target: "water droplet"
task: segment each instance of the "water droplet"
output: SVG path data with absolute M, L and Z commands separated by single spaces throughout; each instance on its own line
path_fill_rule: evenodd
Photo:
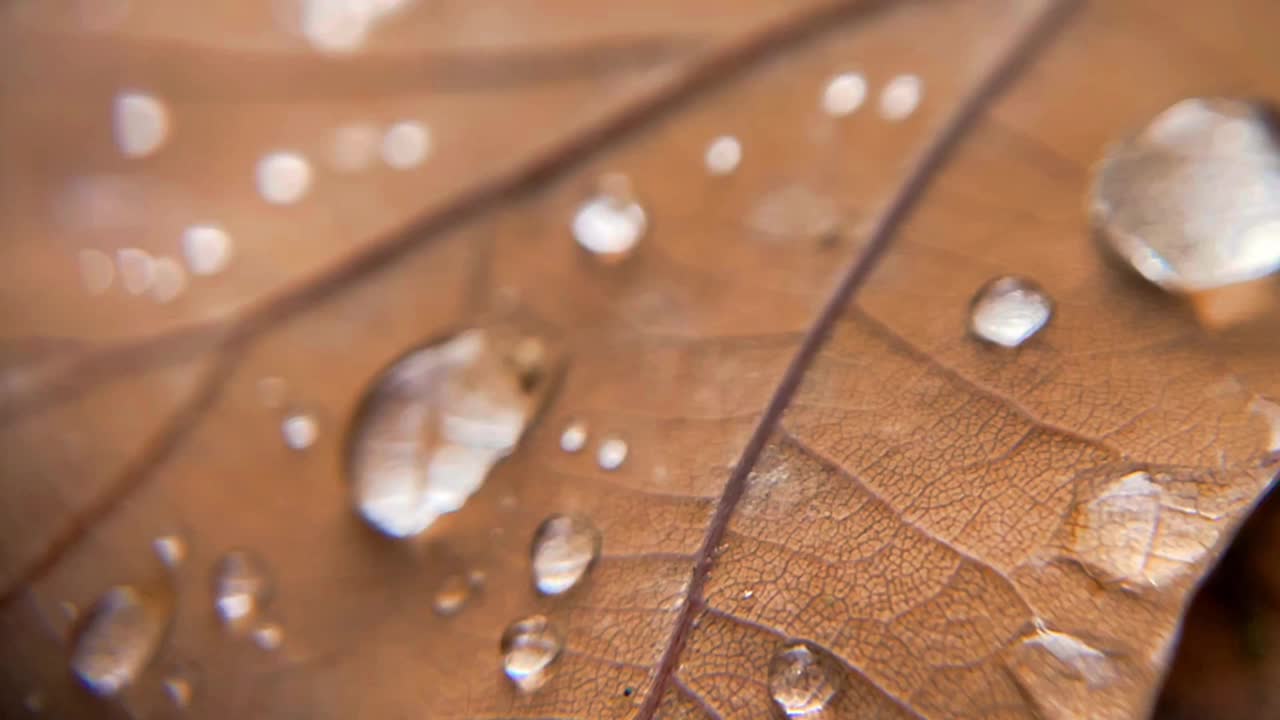
M 547 595 L 558 595 L 566 592 L 578 584 L 600 555 L 602 540 L 600 531 L 585 517 L 574 515 L 553 515 L 545 520 L 535 532 L 532 547 L 532 569 L 535 585 L 540 592 Z
M 298 28 L 311 46 L 317 51 L 336 54 L 345 54 L 359 50 L 379 19 L 399 9 L 405 4 L 405 0 L 299 0 Z
M 780 648 L 771 659 L 768 670 L 768 685 L 771 698 L 778 708 L 788 717 L 813 716 L 823 711 L 830 704 L 836 693 L 835 675 L 831 664 L 821 652 L 805 643 L 793 643 Z
M 603 470 L 614 470 L 620 467 L 626 459 L 628 452 L 628 447 L 625 441 L 617 437 L 609 437 L 600 443 L 597 453 L 597 463 Z
M 362 124 L 339 127 L 333 133 L 330 154 L 330 161 L 335 169 L 344 172 L 356 172 L 369 168 L 377 154 L 379 143 L 379 131 L 374 126 Z
M 560 446 L 565 452 L 574 453 L 579 452 L 585 445 L 588 438 L 588 430 L 584 423 L 574 421 L 565 427 L 560 437 Z
M 418 166 L 425 160 L 431 149 L 431 136 L 428 128 L 421 123 L 410 121 L 403 121 L 391 126 L 382 138 L 381 153 L 384 161 L 391 167 L 397 169 L 408 169 Z
M 512 623 L 503 634 L 500 645 L 504 672 L 520 690 L 528 692 L 542 687 L 550 678 L 553 664 L 559 657 L 563 649 L 563 641 L 557 630 L 544 616 L 536 615 Z
M 184 231 L 181 238 L 181 244 L 188 269 L 195 275 L 207 276 L 219 273 L 229 264 L 233 253 L 232 239 L 222 228 L 212 225 L 193 225 Z
M 256 176 L 258 191 L 267 202 L 274 204 L 291 204 L 300 200 L 307 193 L 312 181 L 312 170 L 309 162 L 302 156 L 295 152 L 271 152 L 262 158 L 257 165 Z
M 233 627 L 240 626 L 257 615 L 269 601 L 273 588 L 271 575 L 264 561 L 252 552 L 244 550 L 233 550 L 223 555 L 216 563 L 213 576 L 215 609 L 224 623 Z
M 134 295 L 141 295 L 150 289 L 154 280 L 155 272 L 155 262 L 151 255 L 145 251 L 137 248 L 124 248 L 117 251 L 117 265 L 122 284 L 127 292 Z
M 830 197 L 818 194 L 808 187 L 791 183 L 769 192 L 752 209 L 747 220 L 748 227 L 780 241 L 792 241 L 798 238 L 828 237 L 842 222 L 842 210 Z
M 101 294 L 109 290 L 114 280 L 115 268 L 112 258 L 105 252 L 94 249 L 82 249 L 79 253 L 79 267 L 83 284 L 89 293 L 95 295 Z
M 463 575 L 450 575 L 443 581 L 434 598 L 433 607 L 438 614 L 446 616 L 456 614 L 464 607 L 470 596 L 473 585 Z
M 727 175 L 736 170 L 741 161 L 742 155 L 742 150 L 740 142 L 736 137 L 725 135 L 715 138 L 709 145 L 705 154 L 705 164 L 709 172 L 713 175 Z
M 921 79 L 915 75 L 906 74 L 893 77 L 880 94 L 879 108 L 881 116 L 890 121 L 898 121 L 909 117 L 917 108 L 921 100 L 923 87 Z
M 868 86 L 865 79 L 860 73 L 853 72 L 838 74 L 829 81 L 824 91 L 822 99 L 822 107 L 825 113 L 834 117 L 841 117 L 849 115 L 856 111 L 864 103 L 868 90 Z
M 1091 687 L 1099 687 L 1107 685 L 1115 676 L 1109 660 L 1105 654 L 1081 640 L 1071 635 L 1050 630 L 1041 626 L 1035 633 L 1023 639 L 1020 650 L 1028 652 L 1033 655 L 1041 652 L 1051 659 L 1041 657 L 1039 665 L 1043 668 L 1046 661 L 1058 665 L 1061 672 L 1073 679 L 1082 681 Z
M 175 299 L 185 290 L 187 283 L 186 273 L 182 265 L 174 259 L 169 257 L 161 257 L 156 259 L 153 265 L 153 278 L 150 289 L 150 295 L 156 302 L 166 303 Z
M 264 622 L 254 628 L 251 634 L 251 638 L 256 646 L 265 651 L 273 651 L 277 649 L 282 645 L 284 637 L 283 629 L 279 624 L 271 622 Z
M 171 615 L 171 606 L 167 598 L 147 595 L 131 586 L 115 586 L 105 593 L 88 613 L 74 639 L 70 667 L 83 684 L 96 694 L 110 696 L 135 681 L 152 659 L 163 637 Z
M 185 709 L 190 706 L 194 690 L 194 681 L 191 673 L 186 668 L 175 668 L 162 681 L 163 690 L 165 695 L 175 708 Z
M 118 93 L 114 102 L 114 131 L 115 141 L 122 154 L 129 157 L 142 157 L 152 154 L 162 146 L 168 136 L 170 124 L 168 110 L 164 103 L 153 96 L 142 92 L 132 91 Z
M 613 175 L 602 178 L 600 192 L 583 203 L 576 212 L 572 222 L 572 232 L 578 243 L 599 259 L 606 262 L 617 262 L 629 256 L 647 230 L 647 214 L 644 209 L 636 200 L 625 177 Z
M 483 587 L 487 580 L 487 574 L 482 570 L 477 569 L 469 572 L 468 575 L 468 581 L 472 587 L 478 589 Z
M 162 563 L 171 569 L 176 569 L 181 565 L 186 556 L 186 544 L 181 538 L 175 535 L 164 535 L 153 540 L 153 548 Z
M 1172 292 L 1198 292 L 1258 279 L 1280 270 L 1280 143 L 1258 107 L 1248 101 L 1198 98 L 1180 101 L 1155 118 L 1144 130 L 1111 146 L 1098 169 L 1092 192 L 1092 215 L 1107 246 L 1146 279 Z
M 354 425 L 349 462 L 353 499 L 360 514 L 379 531 L 400 539 L 421 533 L 442 514 L 457 511 L 483 483 L 494 464 L 512 452 L 551 385 L 548 379 L 553 360 L 544 355 L 531 367 L 526 334 L 495 328 L 466 332 L 412 352 L 395 363 L 377 379 Z
M 980 289 L 972 301 L 970 311 L 970 330 L 974 335 L 983 340 L 1006 347 L 1018 347 L 1042 330 L 1052 317 L 1052 302 L 1039 285 L 1030 280 L 1014 276 L 1003 276 L 990 281 Z
M 281 430 L 286 446 L 294 450 L 304 450 L 312 446 L 318 437 L 319 427 L 315 417 L 306 413 L 292 413 L 282 421 Z

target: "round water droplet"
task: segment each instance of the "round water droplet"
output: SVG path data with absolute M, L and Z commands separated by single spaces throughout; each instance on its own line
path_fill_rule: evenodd
M 1099 166 L 1093 185 L 1091 211 L 1106 245 L 1147 280 L 1175 292 L 1198 292 L 1258 279 L 1280 270 L 1280 141 L 1256 104 L 1232 99 L 1198 98 L 1180 101 L 1155 118 L 1144 130 L 1110 147 Z
M 629 257 L 647 230 L 647 214 L 631 193 L 628 181 L 620 176 L 608 176 L 601 180 L 602 191 L 582 204 L 576 212 L 572 222 L 572 232 L 578 243 L 598 259 L 607 262 L 616 262 Z
M 264 651 L 273 651 L 277 649 L 282 645 L 284 637 L 283 629 L 279 624 L 271 622 L 263 622 L 252 630 L 251 637 L 254 644 Z
M 824 91 L 822 99 L 822 107 L 825 113 L 834 117 L 841 117 L 849 115 L 856 111 L 864 103 L 868 90 L 867 82 L 861 74 L 853 72 L 838 74 L 829 81 Z
M 181 244 L 188 269 L 195 275 L 208 276 L 221 272 L 230 262 L 233 252 L 231 238 L 222 228 L 212 225 L 193 225 L 184 231 L 181 238 Z
M 151 288 L 155 278 L 155 262 L 151 255 L 145 251 L 137 248 L 124 248 L 117 251 L 117 265 L 122 284 L 127 292 L 134 295 L 140 295 L 146 292 Z
M 74 638 L 70 663 L 71 669 L 84 685 L 97 694 L 110 697 L 136 680 L 152 659 L 162 639 L 171 616 L 171 605 L 167 598 L 148 595 L 131 586 L 116 586 L 105 593 L 88 613 Z
M 909 117 L 917 108 L 921 100 L 923 87 L 919 76 L 906 74 L 893 77 L 881 92 L 879 106 L 881 116 L 890 121 L 898 121 Z
M 535 690 L 543 686 L 550 678 L 554 664 L 563 650 L 563 641 L 557 630 L 544 616 L 536 615 L 512 623 L 502 635 L 500 647 L 504 672 L 519 689 L 526 692 Z
M 259 161 L 256 171 L 257 188 L 261 196 L 269 203 L 282 205 L 296 203 L 307 193 L 312 181 L 312 170 L 309 162 L 300 154 L 282 151 L 269 153 Z
M 609 437 L 600 443 L 597 453 L 597 463 L 603 470 L 614 470 L 620 467 L 626 459 L 628 452 L 628 447 L 625 441 L 617 437 Z
M 153 540 L 153 549 L 164 565 L 172 569 L 179 568 L 186 556 L 186 544 L 181 538 L 175 535 L 166 535 Z
M 112 258 L 105 252 L 94 249 L 82 249 L 79 253 L 79 265 L 82 281 L 87 291 L 91 294 L 96 295 L 101 294 L 109 290 L 114 280 L 115 268 Z
M 164 144 L 169 132 L 169 114 L 166 105 L 153 96 L 142 92 L 126 91 L 117 95 L 114 102 L 114 132 L 116 144 L 121 153 L 129 157 L 144 157 L 157 151 Z
M 708 171 L 714 175 L 727 175 L 736 170 L 742 159 L 742 146 L 736 137 L 726 135 L 715 138 L 709 145 L 706 151 L 704 160 Z
M 830 705 L 836 693 L 835 673 L 831 663 L 821 652 L 804 643 L 792 643 L 783 647 L 775 653 L 768 666 L 768 686 L 772 700 L 787 717 L 815 717 Z
M 545 520 L 535 532 L 532 547 L 532 571 L 535 585 L 540 592 L 547 595 L 557 595 L 568 591 L 578 584 L 600 555 L 602 542 L 601 533 L 587 518 L 575 515 L 553 515 Z
M 153 265 L 153 277 L 150 289 L 150 295 L 156 302 L 166 303 L 175 299 L 185 290 L 187 283 L 186 273 L 182 265 L 174 259 L 169 257 L 161 257 L 156 259 Z
M 560 448 L 566 452 L 573 453 L 579 452 L 586 444 L 588 437 L 588 430 L 584 423 L 574 421 L 565 427 L 560 437 Z
M 409 169 L 420 165 L 430 152 L 431 135 L 428 128 L 420 123 L 412 121 L 403 121 L 390 127 L 382 138 L 381 153 L 384 161 L 391 167 L 397 169 Z
M 469 599 L 473 585 L 470 583 L 469 579 L 461 575 L 451 575 L 446 578 L 436 593 L 433 603 L 433 608 L 438 614 L 446 616 L 455 614 L 461 610 Z
M 273 589 L 272 577 L 264 561 L 252 552 L 244 550 L 233 550 L 223 555 L 215 564 L 213 579 L 215 609 L 224 623 L 231 626 L 241 626 L 259 613 L 270 599 Z
M 283 420 L 281 426 L 281 431 L 285 444 L 292 450 L 303 450 L 312 446 L 318 437 L 319 429 L 318 423 L 312 415 L 305 413 L 292 413 Z
M 1039 285 L 1030 280 L 1014 276 L 1002 276 L 991 281 L 981 288 L 973 299 L 970 310 L 970 330 L 977 337 L 988 342 L 1011 348 L 1019 346 L 1039 332 L 1049 321 L 1052 315 L 1052 302 Z

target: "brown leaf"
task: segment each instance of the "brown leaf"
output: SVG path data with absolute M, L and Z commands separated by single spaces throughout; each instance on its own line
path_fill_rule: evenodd
M 15 3 L 0 11 L 0 230 L 3 234 L 3 465 L 4 709 L 16 713 L 34 697 L 55 717 L 163 713 L 163 679 L 179 663 L 194 680 L 189 714 L 202 717 L 764 717 L 771 713 L 769 661 L 789 641 L 805 641 L 829 671 L 831 717 L 1138 717 L 1150 711 L 1190 595 L 1275 473 L 1274 419 L 1259 410 L 1280 398 L 1280 313 L 1270 311 L 1229 329 L 1205 329 L 1188 303 L 1145 286 L 1099 254 L 1081 202 L 1103 147 L 1181 97 L 1209 93 L 1278 97 L 1275 3 L 1089 3 L 995 0 L 902 3 L 759 0 L 628 3 L 409 3 L 350 56 L 316 55 L 266 3 L 138 4 L 110 31 L 85 27 L 82 12 L 113 6 L 102 3 Z M 411 347 L 498 319 L 549 337 L 568 365 L 536 422 L 461 511 L 443 516 L 418 540 L 395 543 L 372 532 L 350 508 L 345 440 L 374 377 Z M 153 670 L 115 702 L 92 700 L 67 671 L 68 615 L 118 583 L 175 585 L 177 614 Z M 184 227 L 219 223 L 235 241 L 232 264 L 161 304 L 116 287 L 89 298 L 76 268 L 81 249 L 178 257 Z M 1036 279 L 1057 304 L 1048 328 L 1019 350 L 991 349 L 966 334 L 970 298 L 988 279 L 1009 273 Z M 614 266 L 591 259 L 567 232 L 574 210 L 608 171 L 628 175 L 650 224 L 635 254 Z M 283 634 L 270 652 L 215 621 L 210 568 L 229 548 L 251 548 L 271 570 L 269 617 Z M 603 554 L 582 585 L 559 597 L 539 596 L 530 577 L 530 538 L 557 512 L 586 517 L 603 533 Z M 431 152 L 421 165 L 346 173 L 324 164 L 335 127 L 409 120 L 430 126 Z M 547 684 L 519 693 L 502 674 L 498 645 L 509 623 L 541 613 L 565 640 Z M 154 156 L 122 160 L 108 131 L 112 100 L 123 86 L 154 93 L 169 105 L 172 135 Z M 270 205 L 254 189 L 254 166 L 265 152 L 295 150 L 314 160 L 310 190 L 294 205 Z M 824 83 L 840 71 L 863 72 L 871 90 L 864 108 L 838 119 L 820 111 Z M 877 94 L 902 73 L 922 80 L 920 107 L 894 120 Z M 742 140 L 742 167 L 720 178 L 702 168 L 707 143 L 725 133 Z M 318 442 L 301 452 L 285 446 L 280 423 L 297 410 L 317 420 Z M 452 615 L 431 610 L 436 593 L 479 571 L 484 581 Z M 149 549 L 153 539 L 183 537 L 187 556 L 170 578 Z M 593 461 L 605 436 L 626 440 L 627 460 L 612 472 Z M 574 419 L 589 428 L 585 452 L 562 452 L 559 432 Z

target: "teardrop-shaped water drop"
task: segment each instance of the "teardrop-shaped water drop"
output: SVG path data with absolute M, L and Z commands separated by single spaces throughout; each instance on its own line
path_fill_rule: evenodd
M 441 514 L 457 511 L 483 483 L 494 464 L 512 452 L 551 386 L 550 376 L 559 361 L 543 342 L 529 343 L 530 337 L 505 328 L 469 331 L 412 352 L 395 363 L 375 381 L 354 424 L 348 460 L 353 501 L 360 515 L 380 532 L 400 539 L 424 532 Z
M 535 585 L 540 592 L 547 595 L 558 595 L 566 592 L 578 584 L 600 555 L 602 540 L 600 531 L 587 518 L 576 515 L 553 515 L 545 520 L 535 532 L 532 547 L 532 569 Z
M 1280 140 L 1261 109 L 1251 101 L 1217 98 L 1193 98 L 1178 102 L 1153 119 L 1142 131 L 1111 146 L 1098 168 L 1092 192 L 1092 215 L 1107 246 L 1146 279 L 1170 291 L 1198 292 L 1257 279 L 1280 270 Z
M 435 595 L 433 602 L 433 609 L 440 615 L 447 616 L 456 614 L 465 606 L 470 597 L 473 585 L 464 575 L 449 575 L 442 583 Z
M 230 626 L 239 627 L 251 620 L 265 607 L 273 591 L 273 578 L 265 562 L 255 554 L 246 550 L 233 550 L 225 554 L 216 562 L 213 576 L 215 609 L 224 623 Z
M 1052 316 L 1053 304 L 1047 294 L 1034 281 L 1014 276 L 1005 276 L 994 279 L 981 288 L 973 299 L 970 309 L 970 328 L 973 334 L 984 341 L 1011 348 L 1020 346 L 1044 328 Z
M 563 640 L 558 631 L 544 616 L 534 615 L 512 623 L 502 635 L 500 647 L 504 672 L 521 691 L 533 691 L 543 686 L 551 677 L 554 664 L 563 651 Z
M 612 175 L 604 177 L 600 182 L 601 192 L 586 200 L 576 211 L 572 223 L 572 231 L 577 242 L 599 260 L 606 262 L 616 262 L 628 257 L 645 234 L 647 227 L 647 213 L 635 198 L 625 177 Z
M 172 615 L 171 598 L 157 594 L 148 594 L 133 586 L 116 586 L 107 591 L 87 614 L 74 637 L 70 665 L 72 671 L 87 688 L 99 695 L 112 696 L 136 680 L 153 658 L 162 640 Z
M 832 664 L 822 653 L 803 642 L 786 644 L 773 655 L 768 668 L 768 686 L 771 698 L 777 707 L 788 717 L 818 717 L 832 702 L 837 690 L 835 671 Z

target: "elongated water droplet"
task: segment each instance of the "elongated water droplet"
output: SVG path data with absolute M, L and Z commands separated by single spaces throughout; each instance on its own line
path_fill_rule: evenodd
M 1184 99 L 1164 111 L 1140 132 L 1111 146 L 1098 169 L 1092 192 L 1092 215 L 1108 247 L 1146 279 L 1170 291 L 1199 292 L 1257 279 L 1280 270 L 1280 141 L 1257 106 L 1247 101 L 1217 98 Z
M 319 427 L 315 417 L 306 413 L 292 413 L 283 420 L 281 426 L 282 435 L 286 445 L 293 450 L 303 450 L 312 446 L 318 437 Z
M 70 663 L 71 669 L 84 685 L 96 694 L 110 696 L 134 682 L 151 661 L 163 637 L 171 617 L 172 606 L 169 598 L 145 593 L 132 586 L 115 586 L 105 593 L 88 613 L 75 636 Z
M 973 299 L 970 310 L 970 328 L 973 334 L 983 340 L 1006 347 L 1018 347 L 1042 330 L 1052 317 L 1052 302 L 1039 285 L 1030 280 L 1014 276 L 1004 276 L 991 281 L 981 288 Z
M 625 441 L 617 437 L 608 437 L 601 442 L 597 452 L 597 463 L 604 470 L 614 470 L 620 467 L 626 459 L 628 452 L 628 447 Z
M 736 170 L 741 161 L 742 155 L 741 144 L 736 137 L 726 135 L 715 138 L 709 145 L 706 151 L 704 161 L 709 172 L 713 175 L 727 175 Z
M 504 672 L 519 689 L 526 692 L 535 690 L 543 686 L 551 678 L 553 665 L 563 651 L 563 641 L 557 630 L 544 616 L 536 615 L 512 623 L 502 635 L 500 647 Z
M 579 452 L 585 445 L 588 438 L 588 433 L 586 425 L 580 422 L 573 422 L 566 426 L 561 435 L 560 440 L 560 448 L 566 452 L 573 453 Z
M 605 262 L 616 262 L 629 257 L 647 230 L 647 212 L 635 199 L 628 180 L 621 176 L 607 176 L 600 181 L 601 191 L 579 207 L 572 221 L 572 231 L 577 242 L 594 256 Z
M 856 111 L 864 102 L 869 88 L 865 79 L 860 73 L 850 72 L 837 75 L 829 81 L 824 91 L 822 99 L 822 105 L 824 112 L 833 117 L 841 117 L 849 115 Z
M 433 603 L 433 608 L 438 614 L 446 616 L 455 614 L 461 610 L 470 598 L 472 585 L 467 578 L 461 575 L 451 575 L 446 577 L 437 591 Z
M 255 554 L 246 550 L 233 550 L 223 555 L 215 564 L 213 579 L 215 608 L 223 622 L 234 627 L 241 626 L 256 616 L 267 604 L 273 591 L 273 582 L 271 574 L 265 562 Z
M 779 649 L 771 659 L 768 670 L 768 685 L 771 698 L 779 709 L 788 717 L 816 717 L 831 704 L 837 689 L 834 670 L 830 661 L 821 652 L 804 643 L 791 643 Z
M 349 458 L 352 495 L 357 510 L 372 526 L 391 537 L 406 538 L 423 532 L 443 513 L 455 512 L 480 488 L 494 464 L 513 451 L 540 403 L 546 398 L 551 370 L 559 363 L 544 346 L 535 353 L 526 335 L 507 327 L 470 331 L 412 352 L 395 363 L 376 380 L 353 426 Z
M 545 520 L 535 532 L 532 547 L 532 568 L 535 585 L 541 593 L 549 595 L 563 594 L 577 585 L 600 555 L 602 540 L 599 530 L 585 517 L 574 515 L 553 515 Z
M 186 556 L 186 544 L 181 538 L 175 535 L 167 535 L 154 539 L 153 548 L 162 563 L 174 570 L 181 565 Z

